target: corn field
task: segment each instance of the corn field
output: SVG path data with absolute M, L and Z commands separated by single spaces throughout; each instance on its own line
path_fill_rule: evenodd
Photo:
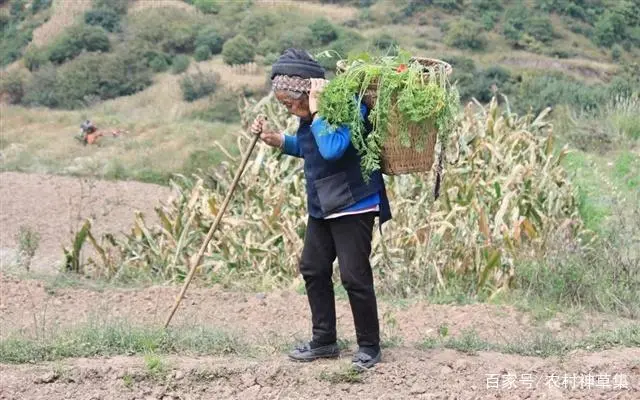
M 458 125 L 446 150 L 446 164 L 440 198 L 433 198 L 434 177 L 432 173 L 385 177 L 394 219 L 384 226 L 382 235 L 375 228 L 372 258 L 378 292 L 399 296 L 431 292 L 462 284 L 465 291 L 490 295 L 509 289 L 518 270 L 517 261 L 520 256 L 543 257 L 551 241 L 569 240 L 579 246 L 584 229 L 579 216 L 574 190 L 560 163 L 569 149 L 554 150 L 552 125 L 545 120 L 548 110 L 537 116 L 518 116 L 510 111 L 508 101 L 500 108 L 495 97 L 488 106 L 470 102 L 460 114 Z M 283 155 L 259 142 L 219 227 L 210 244 L 196 276 L 204 281 L 218 281 L 222 278 L 237 281 L 257 279 L 274 283 L 287 283 L 297 276 L 297 265 L 302 247 L 307 215 L 305 186 L 301 160 Z M 99 240 L 90 235 L 90 220 L 76 239 L 73 250 L 67 251 L 67 268 L 90 275 L 115 279 L 135 273 L 146 274 L 166 282 L 180 282 L 189 271 L 189 258 L 198 250 L 228 191 L 240 158 L 231 156 L 221 147 L 228 160 L 196 176 L 177 175 L 172 182 L 175 195 L 156 208 L 160 224 L 149 224 L 143 215 L 136 214 L 130 231 L 123 235 L 106 235 Z M 256 102 L 244 100 L 243 121 L 245 128 L 258 113 L 265 113 L 273 126 L 293 133 L 296 124 L 270 96 Z M 87 237 L 97 255 L 81 265 L 76 258 Z M 241 132 L 237 139 L 238 148 L 244 153 L 250 142 L 249 134 Z

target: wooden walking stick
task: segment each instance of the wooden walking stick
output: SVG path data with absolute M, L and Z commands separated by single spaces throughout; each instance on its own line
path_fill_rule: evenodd
M 226 209 L 232 195 L 247 164 L 253 150 L 260 136 L 259 134 L 255 134 L 251 141 L 250 146 L 245 155 L 237 171 L 231 186 L 217 215 L 210 229 L 207 234 L 201 247 L 196 255 L 190 261 L 190 270 L 188 274 L 178 297 L 164 324 L 164 328 L 167 328 L 184 295 L 197 268 L 202 260 L 206 248 L 219 224 Z

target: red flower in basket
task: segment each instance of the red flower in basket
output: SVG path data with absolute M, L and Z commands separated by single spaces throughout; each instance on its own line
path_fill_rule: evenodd
M 406 69 L 407 71 L 407 65 L 405 64 L 401 64 L 397 67 L 396 71 L 400 73 L 405 71 Z

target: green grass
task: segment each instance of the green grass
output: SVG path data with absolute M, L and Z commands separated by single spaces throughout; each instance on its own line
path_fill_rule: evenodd
M 625 151 L 620 153 L 615 160 L 614 169 L 614 178 L 619 185 L 626 188 L 630 192 L 640 193 L 640 156 L 629 151 Z
M 345 366 L 341 366 L 339 369 L 332 371 L 323 371 L 319 374 L 318 379 L 322 381 L 326 381 L 333 384 L 346 383 L 350 384 L 359 383 L 363 383 L 363 376 L 362 372 L 354 368 L 349 365 Z
M 155 354 L 145 354 L 144 359 L 145 366 L 148 374 L 151 378 L 157 381 L 163 381 L 166 377 L 169 370 L 169 366 L 159 355 Z
M 479 337 L 477 333 L 473 330 L 464 330 L 460 336 L 450 338 L 444 342 L 444 348 L 454 349 L 467 354 L 474 354 L 480 351 L 490 350 L 493 346 L 488 342 Z
M 607 191 L 603 190 L 603 185 L 598 175 L 597 170 L 598 166 L 593 160 L 593 156 L 583 152 L 575 152 L 568 155 L 566 161 L 567 168 L 573 176 L 573 180 L 577 187 L 577 194 L 580 212 L 586 226 L 589 230 L 598 231 L 605 218 L 610 215 L 613 201 L 612 196 Z
M 581 215 L 588 229 L 600 233 L 607 228 L 605 221 L 621 208 L 637 207 L 640 203 L 640 155 L 629 150 L 622 150 L 604 155 L 599 155 L 578 151 L 568 155 L 566 161 L 566 168 L 572 176 L 572 180 L 577 188 Z
M 574 350 L 600 351 L 617 347 L 640 347 L 640 324 L 633 324 L 612 330 L 594 332 L 579 340 L 563 339 L 555 336 L 547 331 L 540 331 L 517 341 L 506 343 L 496 343 L 487 341 L 481 338 L 475 330 L 471 329 L 462 331 L 460 335 L 446 339 L 442 337 L 426 337 L 418 347 L 424 350 L 442 348 L 453 349 L 468 354 L 475 354 L 480 351 L 492 351 L 507 354 L 512 354 L 545 358 L 563 356 Z
M 123 355 L 175 354 L 211 355 L 234 354 L 253 354 L 254 349 L 233 336 L 220 330 L 203 327 L 189 327 L 171 328 L 165 331 L 155 328 L 131 325 L 125 322 L 120 323 L 90 324 L 74 329 L 58 332 L 47 337 L 35 339 L 20 337 L 7 338 L 0 341 L 0 363 L 29 363 L 56 360 L 66 358 Z M 156 370 L 162 367 L 150 357 L 148 367 Z

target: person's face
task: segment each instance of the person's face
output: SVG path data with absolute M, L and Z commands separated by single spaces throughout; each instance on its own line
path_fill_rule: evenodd
M 291 95 L 285 92 L 280 91 L 276 91 L 275 96 L 280 103 L 286 107 L 288 112 L 301 118 L 308 118 L 312 115 L 309 108 L 308 95 L 300 95 L 298 99 L 291 96 Z

